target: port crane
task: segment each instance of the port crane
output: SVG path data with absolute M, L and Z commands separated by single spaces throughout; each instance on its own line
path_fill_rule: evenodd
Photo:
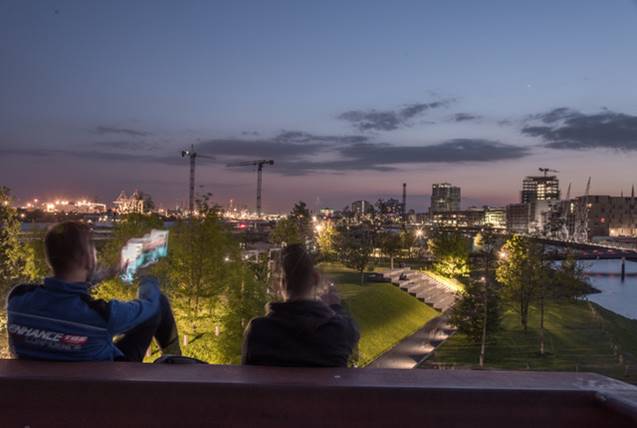
M 538 167 L 539 171 L 543 172 L 544 177 L 546 177 L 549 172 L 556 173 L 560 172 L 558 171 L 553 169 L 547 168 L 539 168 Z
M 256 160 L 252 161 L 245 161 L 230 163 L 225 166 L 230 167 L 257 166 L 257 185 L 256 202 L 256 206 L 257 216 L 261 218 L 262 196 L 262 173 L 264 165 L 273 165 L 275 161 L 271 160 Z
M 196 153 L 194 149 L 194 145 L 191 145 L 190 150 L 181 150 L 181 158 L 189 158 L 190 164 L 189 196 L 189 213 L 191 217 L 194 212 L 195 183 L 195 173 L 196 159 L 199 158 L 211 159 L 215 159 L 215 157 Z

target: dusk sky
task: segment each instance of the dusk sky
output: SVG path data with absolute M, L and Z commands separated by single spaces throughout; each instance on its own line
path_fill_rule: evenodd
M 212 192 L 215 201 L 225 206 L 231 198 L 254 209 L 256 170 L 224 166 L 232 160 L 274 159 L 274 166 L 264 168 L 264 211 L 288 211 L 296 200 L 305 200 L 312 209 L 328 206 L 339 209 L 354 200 L 400 196 L 402 182 L 408 182 L 408 208 L 425 211 L 432 183 L 447 181 L 462 187 L 463 206 L 517 202 L 523 176 L 537 174 L 538 166 L 558 169 L 563 192 L 571 181 L 574 195 L 582 193 L 590 174 L 593 194 L 628 194 L 637 176 L 637 2 L 629 0 L 459 1 L 103 1 L 50 1 L 0 0 L 0 185 L 9 186 L 17 198 L 88 197 L 111 202 L 121 190 L 139 189 L 151 194 L 157 203 L 170 208 L 187 199 L 188 165 L 178 152 L 194 143 L 198 152 L 217 157 L 212 161 L 201 159 L 197 168 L 198 192 Z

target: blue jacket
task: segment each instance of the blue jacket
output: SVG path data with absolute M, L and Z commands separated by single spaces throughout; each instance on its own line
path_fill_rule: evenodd
M 18 358 L 65 361 L 82 361 L 113 360 L 124 356 L 113 342 L 113 336 L 124 333 L 139 325 L 158 313 L 160 294 L 157 278 L 145 277 L 141 282 L 138 299 L 126 302 L 116 300 L 106 301 L 93 299 L 89 294 L 88 283 L 68 283 L 55 278 L 46 278 L 43 285 L 19 285 L 10 292 L 7 301 L 9 344 L 12 354 Z

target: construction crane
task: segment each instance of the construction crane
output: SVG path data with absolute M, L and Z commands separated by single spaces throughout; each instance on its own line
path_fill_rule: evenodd
M 231 163 L 225 166 L 231 167 L 252 166 L 257 166 L 257 183 L 256 206 L 257 216 L 261 218 L 262 182 L 262 177 L 263 165 L 273 165 L 275 161 L 271 160 L 257 160 L 253 161 L 247 161 Z
M 194 151 L 194 145 L 191 145 L 190 150 L 181 150 L 181 157 L 184 158 L 188 157 L 190 161 L 190 170 L 189 193 L 189 213 L 191 216 L 194 212 L 195 181 L 195 168 L 196 158 L 216 159 L 214 157 L 205 155 L 199 154 Z
M 544 176 L 545 178 L 549 172 L 558 173 L 559 171 L 553 169 L 545 168 L 539 168 L 538 167 L 539 171 L 543 172 Z

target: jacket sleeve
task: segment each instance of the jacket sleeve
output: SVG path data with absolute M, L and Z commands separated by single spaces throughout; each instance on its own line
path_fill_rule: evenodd
M 141 282 L 138 294 L 138 299 L 126 302 L 115 300 L 109 301 L 110 313 L 109 311 L 108 330 L 114 335 L 124 333 L 137 326 L 143 323 L 158 313 L 160 305 L 160 298 L 159 281 L 153 277 L 143 277 Z
M 337 315 L 340 319 L 341 323 L 344 327 L 349 341 L 352 348 L 356 346 L 360 338 L 360 334 L 357 325 L 348 312 L 344 309 L 342 305 L 338 304 L 333 304 L 329 306 Z
M 253 321 L 250 321 L 244 333 L 241 354 L 241 365 L 250 365 L 252 361 L 249 353 L 251 350 L 252 345 L 250 342 L 251 338 Z

